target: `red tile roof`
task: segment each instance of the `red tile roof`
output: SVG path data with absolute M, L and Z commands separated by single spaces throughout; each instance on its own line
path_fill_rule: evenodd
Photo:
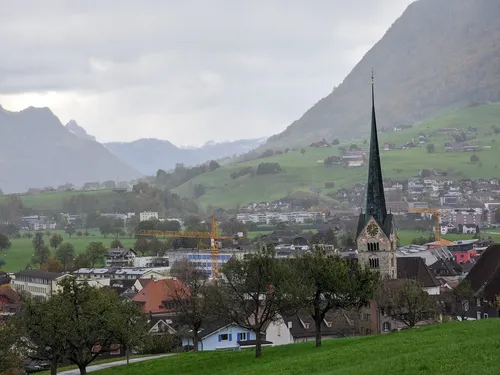
M 187 287 L 180 281 L 175 279 L 166 279 L 162 280 L 154 280 L 150 282 L 132 298 L 132 301 L 142 304 L 142 311 L 146 313 L 150 313 L 166 312 L 173 309 L 167 309 L 164 305 L 163 301 L 171 300 L 175 295 L 175 290 L 180 290 L 176 288 L 187 290 Z

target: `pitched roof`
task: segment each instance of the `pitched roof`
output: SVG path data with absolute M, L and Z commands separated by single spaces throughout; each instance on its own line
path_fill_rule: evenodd
M 421 257 L 404 257 L 400 258 L 397 258 L 397 279 L 409 279 L 417 281 L 421 285 L 425 287 L 430 287 L 439 286 L 440 282 L 436 278 L 429 269 Z
M 286 316 L 282 317 L 282 321 L 288 326 L 291 334 L 295 338 L 300 338 L 315 337 L 315 323 L 313 318 L 308 314 L 298 314 L 300 315 Z M 349 325 L 350 323 L 346 317 L 338 312 L 330 312 L 325 317 L 321 324 L 322 336 L 338 336 L 342 326 Z M 331 323 L 330 327 L 325 323 L 327 322 Z
M 500 294 L 500 244 L 495 244 L 490 246 L 485 250 L 483 252 L 465 278 L 470 281 L 471 286 L 475 293 L 482 293 L 485 298 L 490 299 L 495 298 L 496 295 Z
M 27 269 L 21 271 L 14 274 L 16 278 L 20 277 L 29 277 L 45 279 L 54 280 L 66 275 L 65 273 L 60 273 L 44 271 Z
M 1 287 L 0 290 L 0 296 L 6 297 L 12 303 L 16 303 L 20 302 L 20 296 L 15 290 L 10 287 Z
M 176 288 L 187 289 L 187 287 L 180 281 L 176 279 L 165 279 L 161 280 L 154 280 L 146 285 L 146 286 L 131 299 L 133 301 L 141 304 L 143 312 L 150 313 L 164 312 L 168 311 L 163 302 L 174 298 Z

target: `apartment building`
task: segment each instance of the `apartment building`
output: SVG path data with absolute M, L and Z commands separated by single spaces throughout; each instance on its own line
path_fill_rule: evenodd
M 50 272 L 35 270 L 23 270 L 14 274 L 14 277 L 11 281 L 11 286 L 19 292 L 29 292 L 32 296 L 40 298 L 47 298 L 58 290 L 58 282 L 69 274 Z

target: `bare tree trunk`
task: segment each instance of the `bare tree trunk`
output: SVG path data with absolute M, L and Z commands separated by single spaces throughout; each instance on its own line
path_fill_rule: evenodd
M 50 374 L 53 375 L 57 375 L 57 367 L 58 361 L 57 356 L 54 356 L 50 363 Z
M 125 351 L 127 363 L 128 366 L 130 363 L 130 353 L 128 345 L 126 345 L 125 347 Z
M 321 318 L 320 320 L 318 315 L 315 320 L 315 345 L 316 347 L 320 347 L 322 344 L 321 322 Z
M 256 347 L 255 356 L 256 358 L 260 358 L 262 355 L 262 339 L 259 331 L 257 334 L 256 332 Z
M 80 375 L 87 375 L 86 366 L 87 365 L 78 365 L 80 373 Z
M 194 329 L 193 332 L 193 350 L 194 352 L 198 352 L 198 348 L 199 340 L 197 329 Z

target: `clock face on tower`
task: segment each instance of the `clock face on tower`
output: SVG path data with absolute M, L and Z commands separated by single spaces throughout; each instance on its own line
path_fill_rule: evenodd
M 367 228 L 367 233 L 371 236 L 373 237 L 377 235 L 378 231 L 378 229 L 377 225 L 373 224 L 370 224 Z

